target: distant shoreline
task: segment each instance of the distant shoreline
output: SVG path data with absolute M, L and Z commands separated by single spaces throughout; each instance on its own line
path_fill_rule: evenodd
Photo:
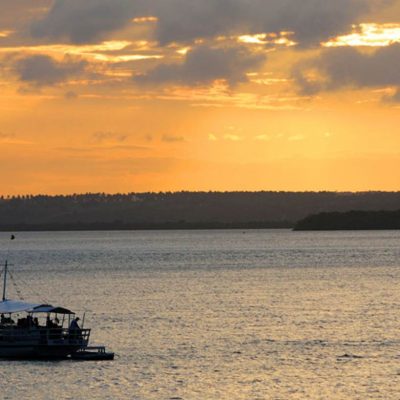
M 126 224 L 99 223 L 87 224 L 45 224 L 41 225 L 37 224 L 20 224 L 0 226 L 0 232 L 23 232 L 66 231 L 128 231 L 143 230 L 147 231 L 156 230 L 217 230 L 231 229 L 233 230 L 252 229 L 293 229 L 295 223 L 283 221 L 279 222 L 259 222 L 237 223 L 196 223 L 174 222 L 151 224 L 142 223 Z
M 44 195 L 32 196 L 0 197 L 0 231 L 77 231 L 132 230 L 171 230 L 268 229 L 326 230 L 341 229 L 396 229 L 397 225 L 391 227 L 390 220 L 381 225 L 351 223 L 336 225 L 331 221 L 320 226 L 317 222 L 302 226 L 299 221 L 308 221 L 309 216 L 323 212 L 347 212 L 351 210 L 362 210 L 367 213 L 376 210 L 385 210 L 391 212 L 400 208 L 400 192 L 369 192 L 351 193 L 317 192 L 178 192 L 176 193 L 136 193 L 109 195 L 102 193 L 92 193 L 63 196 L 48 196 Z
M 275 224 L 253 223 L 227 224 L 223 223 L 205 224 L 176 224 L 172 223 L 148 225 L 125 225 L 121 226 L 117 225 L 98 224 L 90 225 L 50 225 L 27 225 L 5 226 L 0 226 L 0 232 L 82 232 L 130 231 L 180 231 L 184 230 L 191 231 L 214 230 L 278 230 L 282 229 L 291 230 L 294 232 L 317 231 L 371 231 L 400 230 L 400 224 L 393 226 L 385 226 L 369 224 L 362 226 L 356 224 L 346 223 L 331 225 L 330 224 L 318 222 L 313 218 L 313 222 L 305 224 L 304 221 L 300 221 L 296 224 L 292 223 L 279 223 Z

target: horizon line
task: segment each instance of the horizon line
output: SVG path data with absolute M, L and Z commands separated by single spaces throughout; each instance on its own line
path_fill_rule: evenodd
M 400 194 L 400 190 L 358 190 L 354 191 L 350 190 L 269 190 L 266 189 L 262 190 L 185 190 L 165 191 L 159 190 L 161 191 L 117 192 L 102 192 L 98 191 L 88 192 L 76 192 L 51 194 L 41 193 L 7 194 L 0 194 L 0 199 L 5 200 L 10 199 L 32 197 L 62 197 L 85 196 L 95 195 L 108 196 L 148 195 L 151 194 L 155 195 L 166 194 L 172 195 L 185 193 L 190 194 L 235 194 L 246 193 L 259 194 L 263 193 L 276 194 L 307 194 L 311 193 L 318 194 L 371 194 L 375 193 L 394 194 Z

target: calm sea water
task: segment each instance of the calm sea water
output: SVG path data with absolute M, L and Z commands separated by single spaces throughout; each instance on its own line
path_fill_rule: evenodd
M 319 399 L 398 399 L 400 395 L 400 231 L 314 233 L 264 230 L 260 231 L 218 231 L 19 233 L 11 248 L 10 255 L 14 277 L 26 300 L 51 302 L 79 310 L 87 310 L 85 324 L 93 328 L 92 341 L 109 347 L 119 355 L 114 362 L 20 362 L 0 361 L 1 399 Z M 0 258 L 5 258 L 8 235 L 0 234 Z M 11 284 L 9 297 L 13 297 L 16 288 Z

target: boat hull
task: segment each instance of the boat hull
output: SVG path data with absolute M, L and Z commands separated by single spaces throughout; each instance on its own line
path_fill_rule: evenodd
M 13 327 L 6 329 L 0 329 L 0 358 L 58 359 L 66 358 L 79 350 L 87 347 L 89 341 L 90 329 L 82 329 L 77 332 L 59 328 L 55 329 L 39 328 L 25 330 L 18 328 Z
M 0 358 L 5 359 L 5 358 L 16 359 L 63 359 L 67 358 L 81 348 L 80 346 L 66 345 L 46 346 L 48 345 L 28 345 L 16 344 L 14 345 L 0 346 Z

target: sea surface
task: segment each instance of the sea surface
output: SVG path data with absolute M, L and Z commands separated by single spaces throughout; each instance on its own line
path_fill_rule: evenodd
M 1 399 L 162 399 L 171 400 L 186 399 L 282 399 L 400 399 L 400 231 L 348 232 L 294 232 L 286 230 L 169 231 L 20 233 L 11 243 L 7 233 L 0 234 L 0 260 L 4 259 L 10 244 L 9 259 L 15 284 L 10 281 L 8 297 L 58 304 L 85 313 L 85 327 L 92 327 L 92 342 L 108 346 L 118 355 L 114 361 L 94 362 L 59 361 L 55 362 L 0 361 Z

